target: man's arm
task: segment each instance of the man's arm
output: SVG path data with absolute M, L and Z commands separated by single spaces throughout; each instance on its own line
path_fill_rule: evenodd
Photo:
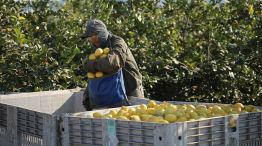
M 127 56 L 126 54 L 127 46 L 123 40 L 119 40 L 114 44 L 113 45 L 107 57 L 96 59 L 98 60 L 92 61 L 88 61 L 85 65 L 88 71 L 95 72 L 100 71 L 105 73 L 108 74 L 116 72 L 121 68 L 124 67 Z

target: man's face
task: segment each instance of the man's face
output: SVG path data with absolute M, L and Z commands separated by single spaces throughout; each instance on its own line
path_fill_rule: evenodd
M 98 37 L 95 33 L 93 36 L 92 34 L 89 38 L 88 36 L 87 39 L 93 46 L 98 47 L 99 47 L 99 44 L 100 42 Z

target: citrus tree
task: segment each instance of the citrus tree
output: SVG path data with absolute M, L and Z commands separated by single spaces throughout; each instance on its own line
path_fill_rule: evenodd
M 0 91 L 9 92 L 37 91 L 63 89 L 87 86 L 86 74 L 83 70 L 81 64 L 83 57 L 92 52 L 91 46 L 79 37 L 82 33 L 87 19 L 96 18 L 105 22 L 111 32 L 124 38 L 132 51 L 143 75 L 146 97 L 158 100 L 172 100 L 195 101 L 232 103 L 239 102 L 262 105 L 262 79 L 261 22 L 261 1 L 255 0 L 249 1 L 245 0 L 235 1 L 209 1 L 201 0 L 191 1 L 183 0 L 179 1 L 167 0 L 163 1 L 157 0 L 142 1 L 136 0 L 118 1 L 114 0 L 110 1 L 105 0 L 97 1 L 92 0 L 70 1 L 63 3 L 56 3 L 52 1 L 14 1 L 2 0 L 0 12 L 1 25 L 0 50 L 1 54 L 0 67 Z

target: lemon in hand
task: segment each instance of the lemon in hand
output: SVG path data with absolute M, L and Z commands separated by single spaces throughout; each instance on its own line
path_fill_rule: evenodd
M 99 49 L 96 49 L 95 54 L 96 57 L 98 57 L 102 55 L 103 54 L 103 50 L 101 48 L 97 48 Z
M 89 60 L 95 60 L 96 58 L 95 54 L 91 54 L 90 56 L 89 54 Z
M 104 54 L 108 54 L 110 51 L 110 49 L 108 48 L 104 48 L 103 51 Z
M 88 72 L 87 75 L 87 77 L 91 79 L 94 78 L 95 78 L 95 74 L 91 72 Z
M 102 58 L 108 57 L 107 56 L 107 54 L 103 54 L 99 57 Z
M 103 77 L 104 73 L 103 75 L 103 72 L 96 72 L 95 74 L 95 78 L 96 77 L 98 78 Z

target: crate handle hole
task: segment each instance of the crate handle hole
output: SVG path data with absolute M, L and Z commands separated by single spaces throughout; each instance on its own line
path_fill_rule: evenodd
M 162 137 L 160 135 L 159 137 L 159 141 L 162 141 Z
M 177 138 L 180 140 L 183 138 L 180 136 Z
M 237 130 L 237 128 L 235 127 L 231 127 L 232 131 L 232 132 L 236 132 Z

